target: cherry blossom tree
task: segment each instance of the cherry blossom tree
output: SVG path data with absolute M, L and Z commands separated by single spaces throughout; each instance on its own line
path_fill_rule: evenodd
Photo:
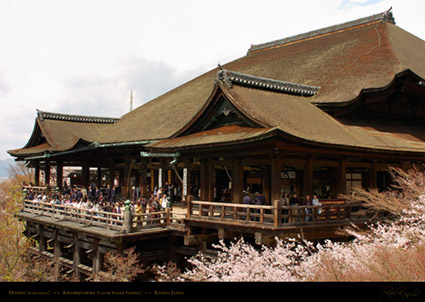
M 375 190 L 369 191 L 358 189 L 354 196 L 348 197 L 362 202 L 372 211 L 386 211 L 391 213 L 391 220 L 369 225 L 366 232 L 353 227 L 345 231 L 355 239 L 348 242 L 336 242 L 328 240 L 321 244 L 314 244 L 301 238 L 283 241 L 277 238 L 275 246 L 263 246 L 259 249 L 245 242 L 243 238 L 227 246 L 223 241 L 214 246 L 218 251 L 217 257 L 211 257 L 200 253 L 189 260 L 193 267 L 183 274 L 182 280 L 203 281 L 425 281 L 425 177 L 422 171 L 415 169 L 406 172 L 400 169 L 392 169 L 395 185 L 395 189 L 380 193 Z

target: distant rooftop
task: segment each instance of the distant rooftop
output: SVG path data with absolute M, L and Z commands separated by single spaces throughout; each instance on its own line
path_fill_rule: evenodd
M 37 109 L 37 114 L 40 119 L 42 120 L 46 119 L 55 120 L 69 121 L 74 122 L 95 123 L 106 123 L 110 124 L 114 123 L 119 120 L 119 118 L 103 117 L 93 116 L 75 115 L 56 113 L 46 112 L 38 110 Z
M 248 55 L 268 49 L 279 47 L 287 44 L 311 38 L 316 37 L 351 28 L 354 28 L 372 23 L 379 22 L 387 22 L 395 24 L 395 20 L 393 16 L 390 7 L 390 9 L 384 12 L 367 17 L 362 18 L 331 26 L 316 30 L 277 40 L 260 44 L 252 45 L 251 46 L 248 51 Z

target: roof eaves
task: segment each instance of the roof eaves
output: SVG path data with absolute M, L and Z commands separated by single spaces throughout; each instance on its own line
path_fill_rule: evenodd
M 47 112 L 41 111 L 37 109 L 37 114 L 39 119 L 42 120 L 46 119 L 55 120 L 69 121 L 73 122 L 94 123 L 103 123 L 112 124 L 119 120 L 119 118 L 103 117 L 94 116 L 74 115 L 57 113 Z
M 369 24 L 369 23 L 384 22 L 395 24 L 395 20 L 391 11 L 392 7 L 390 9 L 384 12 L 366 17 L 343 23 L 327 27 L 297 35 L 292 36 L 285 38 L 264 43 L 253 45 L 248 49 L 247 55 L 262 51 L 267 49 L 274 48 L 285 45 L 291 43 L 303 40 L 336 32 Z

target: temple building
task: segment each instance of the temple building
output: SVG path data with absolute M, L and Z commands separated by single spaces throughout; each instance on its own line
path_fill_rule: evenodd
M 140 186 L 142 194 L 149 195 L 155 186 L 163 186 L 168 182 L 184 187 L 183 193 L 190 195 L 190 188 L 199 187 L 201 200 L 241 203 L 244 190 L 263 193 L 268 205 L 280 198 L 283 192 L 296 192 L 300 196 L 316 193 L 327 198 L 335 197 L 340 193 L 348 193 L 355 186 L 385 190 L 390 184 L 389 166 L 408 168 L 425 160 L 425 42 L 396 25 L 391 11 L 270 42 L 251 46 L 246 55 L 206 73 L 162 95 L 118 118 L 83 116 L 37 111 L 33 132 L 24 148 L 10 150 L 9 154 L 35 168 L 35 184 L 40 184 L 40 173 L 44 174 L 45 184 L 63 185 L 63 166 L 81 167 L 80 185 L 88 186 L 91 179 L 101 186 L 117 184 L 121 189 L 121 193 L 128 196 L 133 186 Z M 52 168 L 56 168 L 56 180 L 50 177 Z

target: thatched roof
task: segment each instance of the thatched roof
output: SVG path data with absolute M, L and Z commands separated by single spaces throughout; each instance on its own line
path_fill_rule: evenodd
M 291 130 L 285 127 L 285 131 L 301 131 L 307 133 L 318 126 L 321 120 L 330 120 L 328 115 L 313 105 L 349 103 L 357 99 L 363 90 L 386 87 L 392 82 L 397 75 L 408 70 L 425 79 L 425 42 L 384 19 L 375 19 L 365 24 L 353 22 L 353 27 L 346 27 L 335 32 L 329 32 L 279 45 L 279 47 L 267 48 L 247 55 L 223 66 L 224 69 L 257 77 L 321 88 L 314 96 L 305 99 L 288 94 L 280 94 L 275 98 L 273 104 L 264 102 L 264 98 L 272 98 L 271 94 L 262 89 L 245 90 L 238 100 L 243 102 L 247 112 L 251 108 L 259 108 L 258 103 L 262 103 L 261 111 L 265 120 L 273 120 L 274 126 L 287 124 L 287 113 L 291 112 L 293 119 L 303 120 L 302 124 Z M 158 139 L 170 137 L 194 118 L 204 105 L 214 87 L 214 80 L 219 69 L 217 68 L 200 76 L 128 113 L 99 139 L 107 142 L 124 141 L 136 141 L 144 139 Z M 320 140 L 327 140 L 325 136 L 314 132 L 310 135 Z M 241 95 L 242 88 L 236 86 L 228 91 Z M 334 138 L 328 142 L 334 141 L 345 145 L 346 139 Z M 333 121 L 334 127 L 344 127 Z M 331 128 L 326 133 L 333 133 Z M 309 119 L 305 118 L 308 113 Z
M 425 42 L 395 25 L 391 11 L 268 43 L 252 46 L 246 55 L 206 73 L 158 97 L 128 113 L 106 128 L 103 124 L 81 124 L 81 128 L 68 125 L 66 121 L 56 121 L 61 124 L 54 126 L 76 131 L 69 131 L 70 137 L 76 136 L 72 141 L 61 142 L 62 136 L 58 137 L 52 134 L 48 144 L 59 144 L 61 150 L 76 143 L 77 138 L 102 144 L 126 142 L 155 141 L 166 139 L 171 140 L 181 136 L 187 127 L 202 115 L 218 85 L 227 98 L 248 117 L 267 128 L 273 129 L 302 140 L 331 145 L 372 149 L 425 152 L 425 143 L 415 127 L 397 124 L 393 127 L 374 127 L 356 119 L 337 119 L 326 113 L 328 107 L 344 107 L 359 101 L 364 92 L 384 90 L 391 86 L 397 78 L 407 73 L 418 79 L 425 79 Z M 185 143 L 181 139 L 150 145 L 163 147 L 169 143 L 178 143 L 182 145 L 203 144 L 204 139 L 192 134 Z M 215 143 L 211 140 L 214 136 L 219 144 L 223 136 L 214 135 L 209 137 L 208 144 Z M 261 132 L 249 131 L 250 137 Z M 91 132 L 89 137 L 82 134 Z M 86 131 L 91 126 L 94 131 Z
M 41 111 L 37 110 L 37 116 L 32 134 L 26 145 L 22 148 L 8 151 L 10 155 L 19 157 L 37 155 L 45 153 L 50 153 L 64 151 L 72 149 L 79 145 L 87 145 L 91 142 L 95 141 L 103 131 L 118 120 L 116 118 L 75 115 L 55 113 Z

